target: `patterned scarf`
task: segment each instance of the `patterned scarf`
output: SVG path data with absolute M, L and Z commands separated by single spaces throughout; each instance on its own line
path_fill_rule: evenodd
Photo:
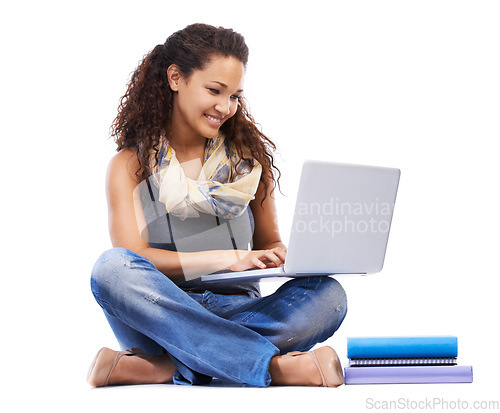
M 167 212 L 182 219 L 198 217 L 200 212 L 214 215 L 221 218 L 230 219 L 241 215 L 255 195 L 260 179 L 262 168 L 259 162 L 254 159 L 250 162 L 242 160 L 236 169 L 239 158 L 236 151 L 231 151 L 226 142 L 223 135 L 219 134 L 216 138 L 209 139 L 205 150 L 204 163 L 198 179 L 194 180 L 186 177 L 173 149 L 164 137 L 160 142 L 160 152 L 157 166 L 153 168 L 153 181 L 159 189 L 159 200 L 166 205 Z

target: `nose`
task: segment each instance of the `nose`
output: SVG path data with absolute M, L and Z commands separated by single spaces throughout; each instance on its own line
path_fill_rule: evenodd
M 215 108 L 221 115 L 226 116 L 230 113 L 230 99 L 229 99 L 222 97 L 221 98 L 217 103 Z

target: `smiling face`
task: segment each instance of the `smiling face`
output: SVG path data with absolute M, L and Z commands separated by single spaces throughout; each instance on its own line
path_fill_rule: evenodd
M 177 141 L 191 142 L 199 139 L 212 138 L 216 137 L 222 124 L 236 113 L 238 102 L 243 93 L 244 74 L 245 70 L 243 63 L 234 57 L 214 56 L 202 70 L 195 70 L 187 79 L 182 75 L 176 65 L 171 65 L 167 72 L 170 87 L 174 92 L 174 97 L 170 129 L 171 138 Z

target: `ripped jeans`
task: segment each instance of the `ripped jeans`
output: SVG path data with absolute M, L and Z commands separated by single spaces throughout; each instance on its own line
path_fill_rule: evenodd
M 92 270 L 91 287 L 95 298 L 102 309 L 122 349 L 139 348 L 150 354 L 168 353 L 177 369 L 172 380 L 177 384 L 208 384 L 213 377 L 226 382 L 259 387 L 268 386 L 271 380 L 268 370 L 271 357 L 291 351 L 306 351 L 332 336 L 344 319 L 347 308 L 346 295 L 341 285 L 333 278 L 322 276 L 298 278 L 286 282 L 271 295 L 263 297 L 256 297 L 237 295 L 220 295 L 207 291 L 203 293 L 188 293 L 182 290 L 163 274 L 147 259 L 126 249 L 115 248 L 102 253 Z

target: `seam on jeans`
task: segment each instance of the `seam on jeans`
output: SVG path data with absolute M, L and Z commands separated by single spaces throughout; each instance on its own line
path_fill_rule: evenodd
M 101 300 L 100 296 L 97 290 L 97 288 L 94 288 L 94 287 L 96 283 L 91 277 L 91 291 L 95 299 L 99 305 L 100 306 L 102 307 L 100 303 L 104 301 L 102 300 Z
M 252 311 L 239 322 L 245 322 L 247 321 L 255 315 L 263 306 L 267 305 L 270 298 L 273 297 L 273 294 L 270 295 L 266 297 L 263 297 L 261 301 L 252 306 L 248 307 L 245 311 L 251 310 Z M 286 295 L 290 295 L 294 293 L 297 289 L 297 287 L 294 287 L 286 291 Z M 279 295 L 283 294 L 281 292 L 277 294 Z M 275 295 L 274 298 L 276 297 Z

